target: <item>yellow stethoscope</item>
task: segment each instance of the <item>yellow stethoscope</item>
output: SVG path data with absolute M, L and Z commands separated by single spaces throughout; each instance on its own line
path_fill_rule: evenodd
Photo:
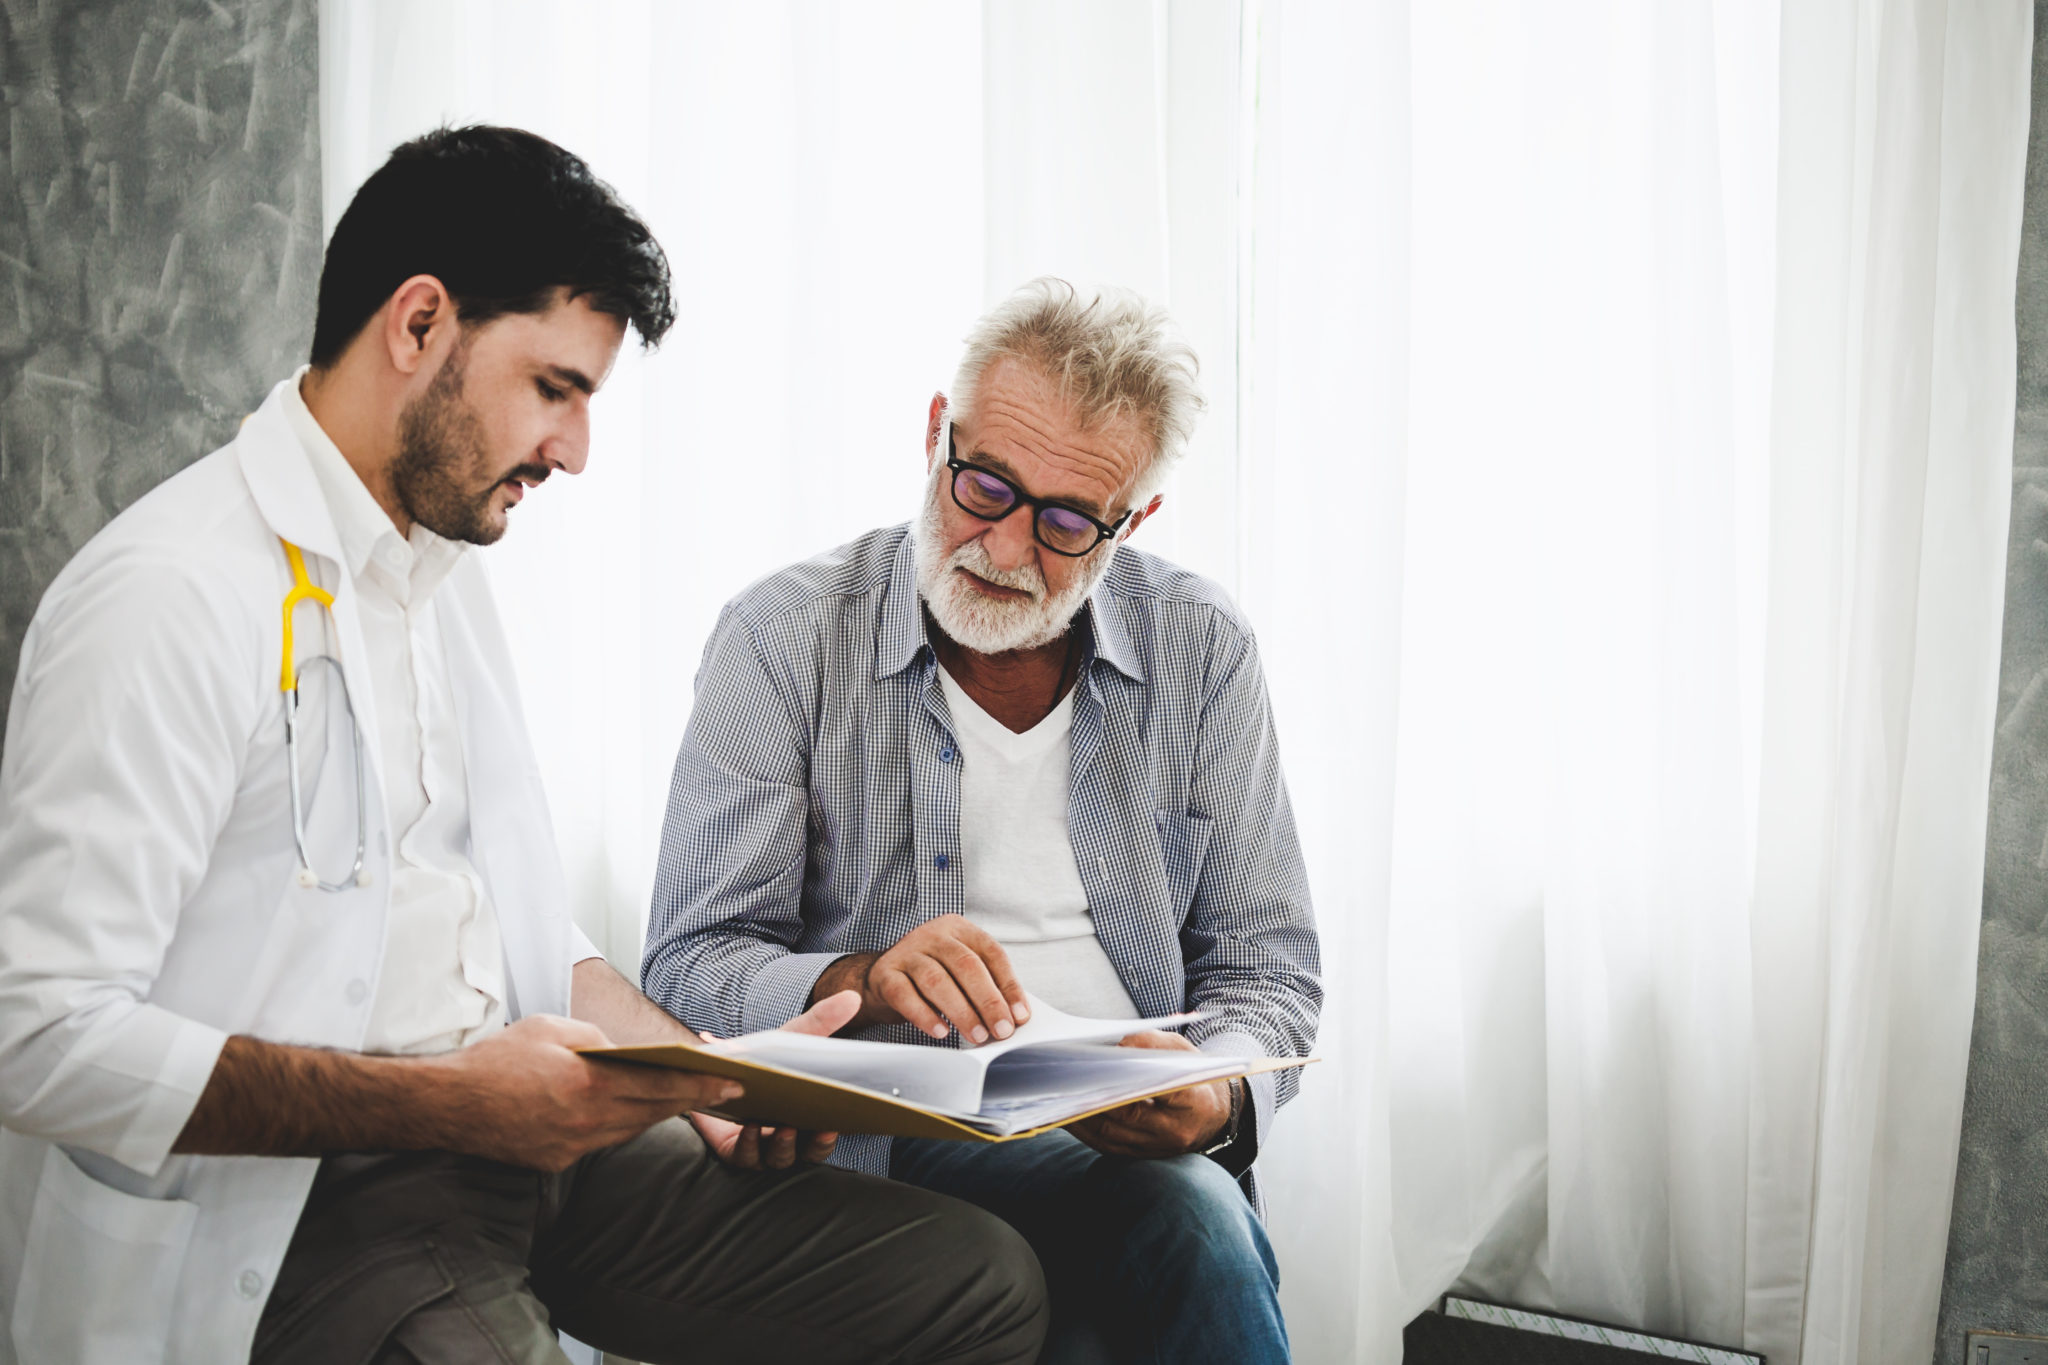
M 332 615 L 333 595 L 310 581 L 300 548 L 280 538 L 292 573 L 293 585 L 283 600 L 283 614 L 281 687 L 285 697 L 284 717 L 291 811 L 299 864 L 296 879 L 301 887 L 336 893 L 370 885 L 371 878 L 365 867 L 367 812 L 363 742 L 343 669 L 338 659 L 326 654 L 312 656 L 295 666 L 293 618 L 296 606 L 311 599 Z M 340 687 L 353 743 L 357 830 L 353 866 L 343 880 L 329 883 L 315 872 L 307 849 L 298 752 L 297 716 L 299 704 L 298 667 L 317 664 L 329 667 Z

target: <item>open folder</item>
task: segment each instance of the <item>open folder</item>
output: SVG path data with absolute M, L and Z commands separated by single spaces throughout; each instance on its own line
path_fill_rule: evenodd
M 1009 1038 L 962 1050 L 770 1031 L 715 1042 L 579 1049 L 588 1055 L 727 1077 L 741 1081 L 746 1093 L 712 1112 L 736 1121 L 840 1132 L 995 1142 L 1027 1137 L 1118 1106 L 1203 1082 L 1304 1065 L 1306 1059 L 1232 1056 L 1196 1052 L 1118 1047 L 1117 1041 L 1134 1032 L 1177 1027 L 1201 1018 L 1197 1013 L 1138 1020 L 1099 1020 L 1070 1016 L 1030 996 L 1031 1018 Z

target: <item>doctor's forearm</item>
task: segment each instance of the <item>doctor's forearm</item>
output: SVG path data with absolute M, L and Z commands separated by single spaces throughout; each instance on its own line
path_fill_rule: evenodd
M 626 1141 L 656 1123 L 692 1110 L 713 1108 L 740 1094 L 741 1087 L 720 1077 L 590 1059 L 579 1050 L 604 1045 L 605 1036 L 587 1023 L 536 1013 L 455 1051 L 424 1057 L 385 1057 L 272 1044 L 244 1036 L 230 1037 L 173 1151 L 224 1155 L 314 1155 L 353 1150 L 450 1150 L 541 1170 L 559 1171 L 592 1150 Z
M 180 1153 L 219 1155 L 310 1155 L 353 1150 L 471 1150 L 476 1141 L 478 1075 L 465 1051 L 430 1057 L 389 1057 L 277 1044 L 239 1035 L 228 1039 L 197 1105 L 172 1149 Z M 572 980 L 572 1014 L 598 1027 L 615 1044 L 695 1040 L 695 1035 L 648 999 L 599 957 L 576 963 Z
M 417 1150 L 450 1146 L 457 1115 L 431 1074 L 438 1059 L 384 1057 L 277 1044 L 239 1035 L 228 1039 L 200 1098 L 173 1148 L 174 1152 L 216 1155 L 311 1155 L 350 1150 Z
M 658 1005 L 599 956 L 576 962 L 572 972 L 571 1013 L 574 1018 L 595 1025 L 616 1045 L 636 1045 L 697 1041 L 699 1035 Z

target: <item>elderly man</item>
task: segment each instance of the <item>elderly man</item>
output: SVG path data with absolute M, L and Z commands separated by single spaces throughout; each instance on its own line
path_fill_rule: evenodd
M 647 994 L 696 1027 L 725 1034 L 775 1027 L 838 990 L 861 992 L 854 1027 L 901 1040 L 987 1042 L 1029 1017 L 1025 992 L 1077 1015 L 1132 1019 L 1186 1008 L 1206 1013 L 1186 1036 L 1140 1031 L 1125 1045 L 1303 1056 L 1318 1018 L 1317 943 L 1265 688 L 1250 628 L 1215 585 L 1121 543 L 1160 510 L 1158 487 L 1200 408 L 1193 352 L 1170 338 L 1163 313 L 1128 295 L 1083 298 L 1057 280 L 1024 288 L 975 327 L 949 399 L 933 397 L 925 436 L 928 490 L 917 524 L 884 529 L 757 583 L 727 607 L 708 645 L 673 782 L 642 978 Z M 1253 1207 L 1252 1162 L 1298 1072 L 1203 1084 L 1010 1145 L 847 1138 L 838 1160 L 982 1204 L 1026 1234 L 1045 1268 L 1055 1307 L 1051 1360 L 1092 1340 L 1125 1359 L 1250 1362 L 1287 1358 L 1273 1256 Z

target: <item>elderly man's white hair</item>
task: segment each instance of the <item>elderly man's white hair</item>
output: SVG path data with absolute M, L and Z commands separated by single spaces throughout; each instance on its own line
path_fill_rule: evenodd
M 969 334 L 949 400 L 957 416 L 972 415 L 979 379 L 997 359 L 1010 358 L 1025 362 L 1052 380 L 1084 426 L 1094 428 L 1123 415 L 1132 418 L 1153 444 L 1153 454 L 1139 487 L 1146 494 L 1156 489 L 1191 437 L 1194 424 L 1205 405 L 1198 383 L 1199 362 L 1192 348 L 1179 338 L 1165 310 L 1128 291 L 1106 289 L 1084 301 L 1072 284 L 1052 276 L 1030 281 L 980 319 Z

